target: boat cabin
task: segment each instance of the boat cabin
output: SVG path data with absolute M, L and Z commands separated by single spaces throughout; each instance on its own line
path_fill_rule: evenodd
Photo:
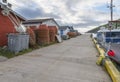
M 99 42 L 110 43 L 120 43 L 120 29 L 116 29 L 109 31 L 111 30 L 104 29 L 106 30 L 99 30 L 97 33 L 97 39 Z

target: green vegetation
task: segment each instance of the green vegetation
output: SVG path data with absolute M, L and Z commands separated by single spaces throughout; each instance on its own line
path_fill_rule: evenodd
M 3 56 L 8 58 L 12 58 L 17 56 L 22 55 L 26 53 L 28 53 L 36 49 L 37 49 L 49 46 L 57 43 L 55 42 L 51 42 L 53 43 L 42 45 L 43 46 L 35 45 L 38 47 L 26 49 L 21 51 L 18 53 L 11 52 L 8 50 L 6 49 L 8 48 L 0 48 L 0 56 Z
M 104 25 L 99 26 L 93 29 L 88 31 L 87 33 L 96 33 L 100 28 L 101 27 L 109 28 L 109 25 L 108 24 L 104 24 Z M 112 23 L 112 27 L 115 28 L 119 28 L 120 30 L 120 22 L 118 23 L 114 23 L 116 22 Z M 119 19 L 119 21 L 120 21 L 120 20 Z
M 40 45 L 41 49 L 43 47 L 45 47 L 58 43 L 56 42 L 50 42 L 52 43 Z
M 88 31 L 87 33 L 96 33 L 100 28 L 101 27 L 97 27 L 93 29 Z
M 10 50 L 0 48 L 0 56 L 3 56 L 9 58 L 13 58 L 13 57 L 21 55 L 32 51 L 34 49 L 27 49 L 22 51 L 18 53 L 14 53 L 9 51 Z

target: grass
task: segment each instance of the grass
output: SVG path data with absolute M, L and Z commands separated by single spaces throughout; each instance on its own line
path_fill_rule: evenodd
M 16 56 L 22 55 L 26 53 L 30 52 L 34 49 L 29 49 L 31 48 L 23 50 L 18 53 L 10 52 L 9 50 L 0 48 L 0 56 L 3 56 L 9 59 L 10 58 L 12 58 Z
M 48 44 L 44 44 L 39 47 L 47 47 L 51 45 L 58 43 L 56 42 L 52 42 Z
M 51 45 L 56 44 L 56 42 L 53 42 L 49 44 L 40 45 L 42 46 L 37 45 L 37 47 L 33 48 L 26 49 L 21 51 L 18 53 L 11 52 L 8 50 L 6 49 L 8 48 L 0 48 L 0 56 L 3 56 L 9 59 L 14 57 L 22 55 L 26 53 L 28 53 L 34 50 L 39 49 L 45 47 L 47 47 Z

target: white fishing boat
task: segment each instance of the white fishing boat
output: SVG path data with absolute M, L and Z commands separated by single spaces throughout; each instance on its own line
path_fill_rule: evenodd
M 107 56 L 114 61 L 119 64 L 120 64 L 120 29 L 114 29 L 110 30 L 106 29 L 102 29 L 98 31 L 97 34 L 97 40 L 99 45 L 100 43 L 100 45 L 106 52 L 106 56 Z

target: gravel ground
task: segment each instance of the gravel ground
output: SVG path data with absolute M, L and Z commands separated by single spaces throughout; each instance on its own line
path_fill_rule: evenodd
M 8 60 L 8 58 L 1 56 L 0 57 L 0 62 L 3 62 Z
M 109 76 L 106 72 L 102 67 L 96 65 L 96 61 L 97 59 L 96 55 L 98 55 L 97 50 L 96 50 L 92 41 L 89 34 L 84 34 L 86 35 L 79 36 L 75 38 L 73 38 L 69 40 L 64 41 L 64 42 L 47 47 L 39 49 L 27 54 L 17 57 L 10 59 L 4 62 L 0 62 L 0 82 L 112 82 Z

